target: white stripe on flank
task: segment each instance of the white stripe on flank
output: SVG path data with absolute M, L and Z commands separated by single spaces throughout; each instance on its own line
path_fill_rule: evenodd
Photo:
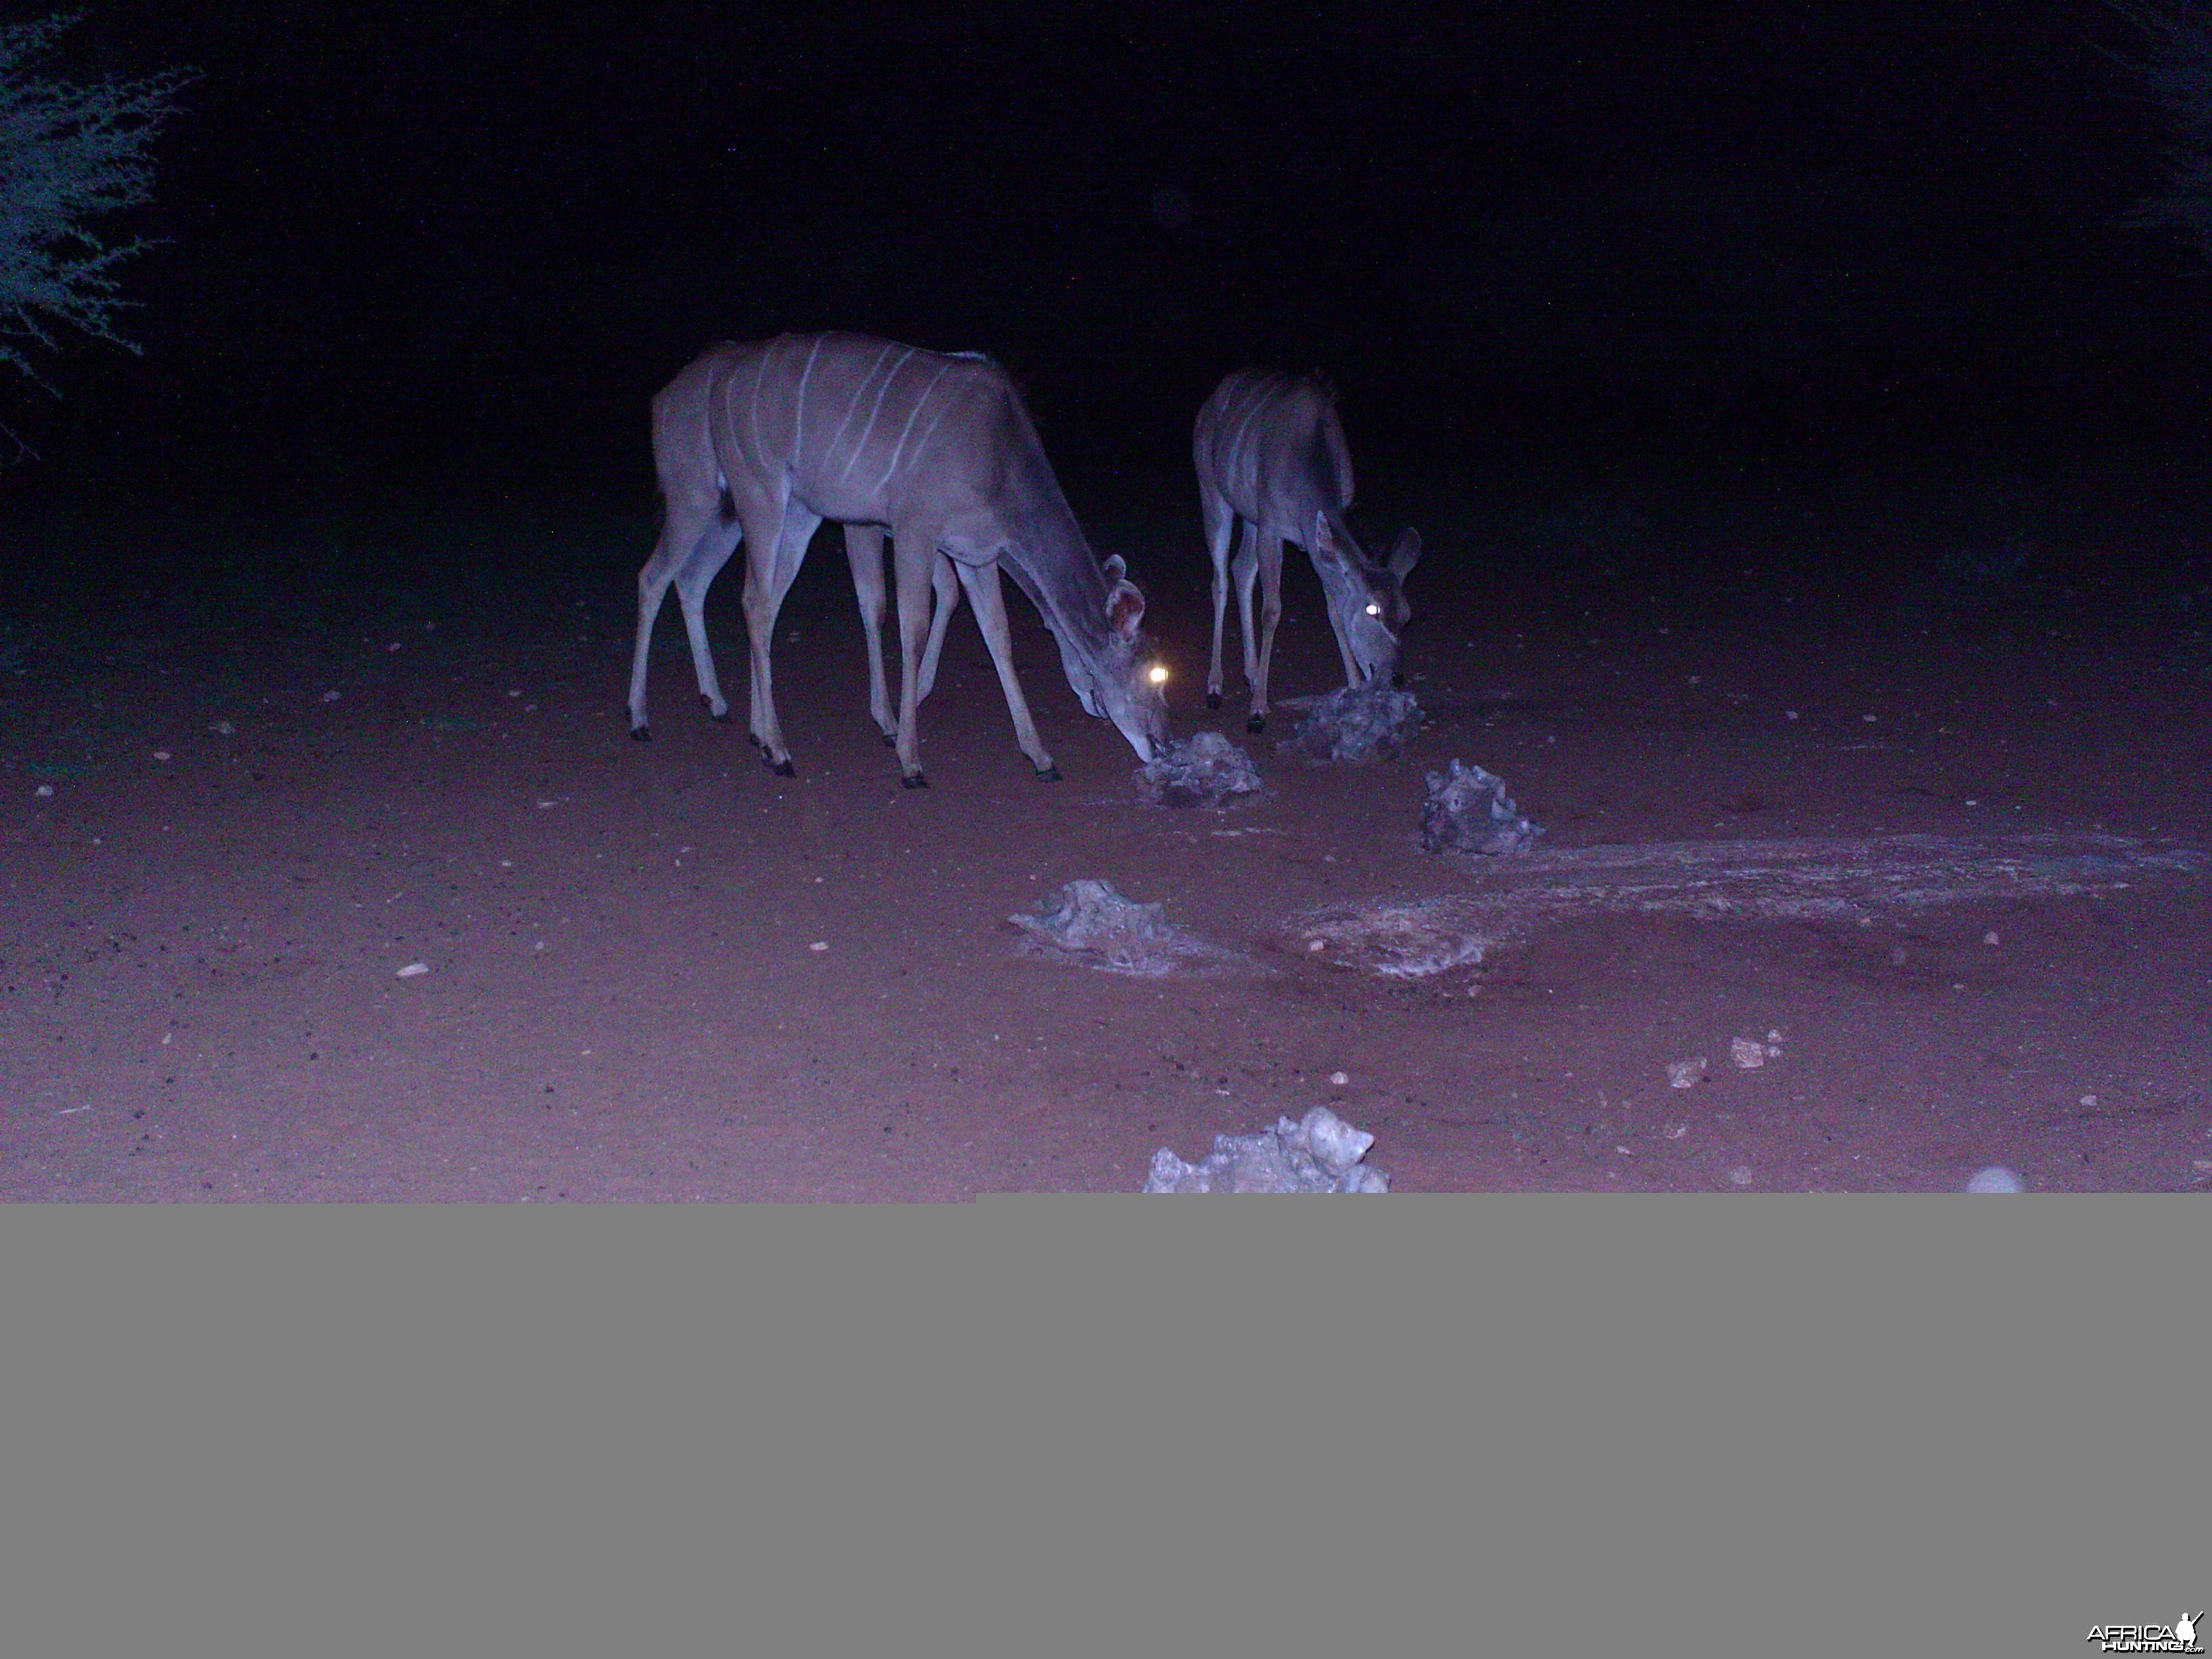
M 1249 402 L 1243 411 L 1231 446 L 1231 465 L 1250 459 L 1249 434 L 1253 422 L 1259 416 L 1267 400 L 1264 389 L 1255 385 Z
M 859 440 L 855 441 L 845 465 L 840 471 L 839 482 L 842 482 L 864 450 L 867 441 L 872 436 L 889 386 L 916 349 L 909 347 L 905 349 L 899 361 L 884 378 L 878 392 L 868 424 Z
M 853 416 L 877 371 L 896 347 L 886 343 L 881 348 L 878 357 L 871 366 L 852 393 L 844 417 L 823 458 L 825 464 L 834 458 L 836 449 L 842 444 Z
M 947 412 L 959 401 L 959 394 L 957 389 L 955 393 L 941 403 L 938 413 L 915 445 L 914 467 L 919 471 L 922 458 L 927 451 L 929 443 Z
M 824 337 L 817 335 L 798 387 L 793 441 L 792 465 L 794 475 L 799 470 L 805 427 L 805 407 L 807 390 L 812 370 Z
M 767 453 L 760 427 L 759 393 L 768 365 L 768 353 L 763 352 L 755 362 L 753 373 L 755 376 L 749 403 L 755 443 L 753 459 L 757 471 L 766 472 Z
M 875 495 L 879 497 L 897 469 L 915 420 L 922 408 L 934 393 L 950 364 L 939 362 L 935 376 L 915 400 L 890 459 L 875 488 Z

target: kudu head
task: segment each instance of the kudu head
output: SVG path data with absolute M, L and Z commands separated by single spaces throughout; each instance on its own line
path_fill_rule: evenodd
M 1330 613 L 1364 680 L 1390 673 L 1395 670 L 1400 647 L 1399 634 L 1411 617 L 1411 608 L 1403 593 L 1403 583 L 1422 553 L 1420 538 L 1411 527 L 1402 532 L 1388 558 L 1380 563 L 1371 561 L 1340 522 L 1332 523 L 1329 513 L 1317 513 L 1313 547 Z
M 1144 762 L 1150 762 L 1168 740 L 1168 717 L 1164 690 L 1167 676 L 1141 629 L 1145 603 L 1141 591 L 1127 577 L 1125 562 L 1117 554 L 1104 560 L 1102 569 L 1106 582 L 1103 646 L 1095 662 L 1085 664 L 1064 635 L 1059 641 L 1069 680 L 1088 713 L 1111 720 Z

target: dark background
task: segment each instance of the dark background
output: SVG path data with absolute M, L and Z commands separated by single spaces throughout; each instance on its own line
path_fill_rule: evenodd
M 155 204 L 137 219 L 167 241 L 128 271 L 140 357 L 79 342 L 49 368 L 64 398 L 13 388 L 5 413 L 42 457 L 5 479 L 18 530 L 54 505 L 135 514 L 150 547 L 230 514 L 651 512 L 646 399 L 706 341 L 832 325 L 1000 356 L 1024 386 L 1079 514 L 1121 493 L 1186 505 L 1189 420 L 1219 374 L 1244 362 L 1328 368 L 1339 380 L 1368 505 L 1413 511 L 1437 491 L 1527 512 L 1595 489 L 1778 498 L 1888 478 L 1981 476 L 2015 491 L 2189 494 L 2205 410 L 2208 272 L 2179 237 L 2120 222 L 2160 180 L 2160 119 L 2104 49 L 2142 52 L 2141 39 L 2094 0 L 1669 7 L 1246 7 L 251 5 L 101 5 L 68 38 L 64 69 L 202 72 L 160 143 Z

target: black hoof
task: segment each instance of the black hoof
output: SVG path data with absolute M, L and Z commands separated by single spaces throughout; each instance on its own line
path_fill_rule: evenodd
M 887 747 L 896 747 L 896 733 L 881 733 L 883 744 Z
M 718 723 L 728 723 L 732 717 L 729 711 L 726 710 L 719 714 L 715 714 L 709 708 L 710 717 Z
M 795 777 L 795 766 L 789 757 L 778 763 L 764 752 L 762 757 L 764 765 L 775 775 L 786 778 Z
M 640 742 L 651 742 L 651 732 L 648 726 L 637 726 L 630 728 L 629 736 L 632 741 Z
M 1222 706 L 1223 698 L 1220 693 L 1209 691 L 1206 700 L 1208 708 L 1212 709 L 1218 709 Z
M 1037 769 L 1036 775 L 1040 782 L 1055 782 L 1062 781 L 1061 775 L 1055 765 Z
M 902 787 L 907 789 L 924 789 L 929 787 L 926 775 L 919 772 L 910 775 L 902 775 Z
M 1262 714 L 1254 714 L 1248 717 L 1246 728 L 1249 734 L 1258 734 L 1263 732 L 1266 726 L 1266 716 Z

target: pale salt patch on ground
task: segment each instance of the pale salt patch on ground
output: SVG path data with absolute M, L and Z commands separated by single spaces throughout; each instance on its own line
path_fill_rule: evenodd
M 1362 1163 L 1376 1137 L 1346 1123 L 1326 1107 L 1315 1106 L 1298 1121 L 1281 1116 L 1273 1129 L 1242 1136 L 1218 1135 L 1212 1152 L 1197 1164 L 1187 1163 L 1167 1146 L 1155 1152 L 1145 1193 L 1384 1193 L 1389 1189 L 1389 1176 Z
M 1067 883 L 1030 913 L 1012 915 L 1008 921 L 1024 933 L 1024 945 L 1111 972 L 1152 977 L 1185 969 L 1218 967 L 1234 960 L 1232 954 L 1165 921 L 1163 905 L 1131 901 L 1104 881 L 1087 878 Z

